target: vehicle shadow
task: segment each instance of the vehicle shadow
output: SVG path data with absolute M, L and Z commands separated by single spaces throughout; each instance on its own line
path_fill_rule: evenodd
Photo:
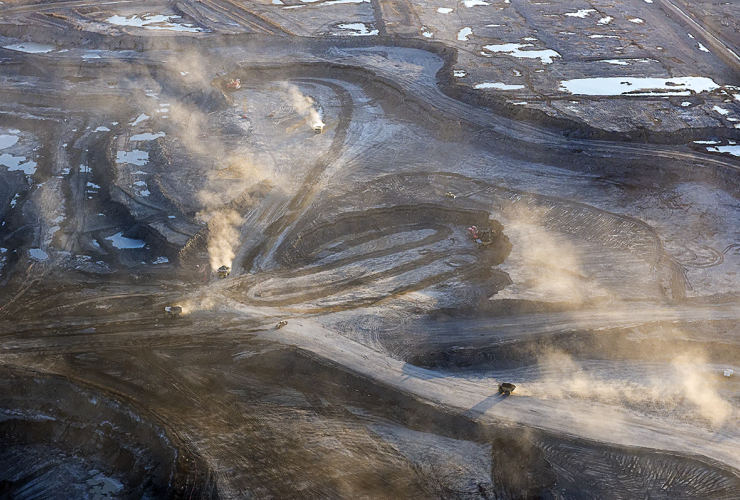
M 496 392 L 490 396 L 475 405 L 469 410 L 465 412 L 465 416 L 469 418 L 477 418 L 483 415 L 491 408 L 504 400 L 509 397 L 509 395 Z

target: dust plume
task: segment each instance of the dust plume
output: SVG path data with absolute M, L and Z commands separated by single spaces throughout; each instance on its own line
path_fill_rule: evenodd
M 644 362 L 624 362 L 619 364 L 597 361 L 576 362 L 568 353 L 557 349 L 541 353 L 538 360 L 539 379 L 526 385 L 526 393 L 545 399 L 583 399 L 645 414 L 658 414 L 663 417 L 672 417 L 681 420 L 688 418 L 706 422 L 715 427 L 720 426 L 730 419 L 739 417 L 731 404 L 719 394 L 720 375 L 707 364 L 706 359 L 700 352 L 676 354 L 668 365 Z
M 207 221 L 209 234 L 207 246 L 211 269 L 217 269 L 222 266 L 231 267 L 235 254 L 234 249 L 239 238 L 239 227 L 243 221 L 242 217 L 234 210 L 227 209 L 211 213 Z
M 286 84 L 285 87 L 288 94 L 291 100 L 291 104 L 296 113 L 305 118 L 311 127 L 322 126 L 324 125 L 320 115 L 316 109 L 314 100 L 312 98 L 301 93 L 297 86 L 292 84 Z

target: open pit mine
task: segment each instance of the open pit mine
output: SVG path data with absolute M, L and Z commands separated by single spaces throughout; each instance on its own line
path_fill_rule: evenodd
M 161 499 L 739 500 L 740 485 L 740 3 L 677 0 L 7 0 L 0 2 L 0 500 Z

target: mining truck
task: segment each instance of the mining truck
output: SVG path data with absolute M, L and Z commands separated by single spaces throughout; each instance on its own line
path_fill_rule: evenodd
M 226 90 L 231 91 L 235 91 L 240 89 L 241 87 L 240 79 L 232 79 L 226 83 Z
M 511 383 L 505 382 L 498 385 L 498 392 L 501 394 L 505 395 L 509 395 L 515 390 L 516 386 Z
M 322 134 L 324 130 L 324 126 L 326 126 L 322 123 L 319 123 L 314 125 L 314 133 L 317 134 Z
M 183 311 L 183 310 L 181 306 L 168 306 L 164 308 L 165 310 L 165 316 L 168 318 L 179 318 Z
M 218 268 L 217 273 L 218 277 L 222 279 L 223 279 L 229 276 L 231 268 L 225 265 Z
M 484 227 L 470 226 L 467 230 L 469 235 L 476 243 L 480 247 L 487 246 L 493 243 L 494 229 L 489 227 Z

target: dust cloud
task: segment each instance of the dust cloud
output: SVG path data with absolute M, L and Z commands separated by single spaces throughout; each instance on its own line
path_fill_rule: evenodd
M 295 85 L 287 83 L 285 85 L 285 89 L 291 101 L 290 102 L 295 112 L 305 119 L 311 127 L 324 126 L 322 119 L 315 106 L 314 100 L 310 97 L 303 94 Z
M 583 399 L 641 413 L 656 414 L 681 420 L 688 418 L 703 421 L 715 427 L 721 426 L 731 419 L 740 417 L 730 403 L 720 395 L 720 374 L 708 365 L 702 352 L 676 354 L 669 365 L 646 362 L 623 362 L 619 364 L 595 361 L 577 362 L 568 353 L 558 350 L 551 350 L 540 354 L 537 367 L 540 374 L 538 379 L 527 384 L 524 393 L 545 399 Z M 603 376 L 595 375 L 596 370 Z
M 211 268 L 216 269 L 222 266 L 231 267 L 235 254 L 234 250 L 239 238 L 239 227 L 243 221 L 242 217 L 236 211 L 229 209 L 211 213 L 207 221 L 209 234 L 207 246 Z

